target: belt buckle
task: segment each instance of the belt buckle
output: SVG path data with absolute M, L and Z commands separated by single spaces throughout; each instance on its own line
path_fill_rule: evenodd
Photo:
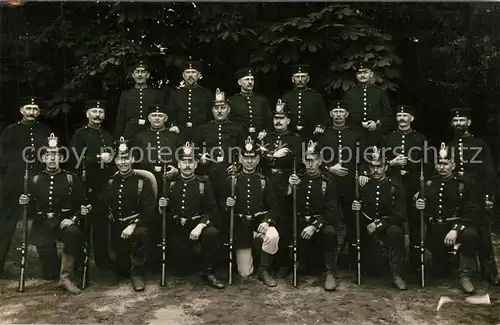
M 154 166 L 154 171 L 157 172 L 161 172 L 162 170 L 162 166 Z
M 47 219 L 51 219 L 54 218 L 55 214 L 52 212 L 48 212 L 50 213 L 46 213 L 46 215 Z
M 400 170 L 400 175 L 403 176 L 407 175 L 408 173 L 408 171 L 406 170 Z
M 249 127 L 249 133 L 255 133 L 256 131 L 255 127 Z
M 138 124 L 140 125 L 144 125 L 145 123 L 145 119 L 138 119 Z
M 194 125 L 190 122 L 187 122 L 186 125 L 186 127 L 190 128 Z
M 460 176 L 464 176 L 464 171 L 459 171 L 458 174 Z
M 222 156 L 218 156 L 216 159 L 217 162 L 223 162 L 224 161 L 224 157 Z
M 252 215 L 246 215 L 245 217 L 247 221 L 251 221 L 252 219 Z
M 305 216 L 304 218 L 306 222 L 309 222 L 311 220 L 311 216 Z
M 296 128 L 299 132 L 300 131 L 303 129 L 303 126 L 299 125 L 297 125 Z
M 187 219 L 185 218 L 180 218 L 180 222 L 181 226 L 185 226 L 187 222 Z

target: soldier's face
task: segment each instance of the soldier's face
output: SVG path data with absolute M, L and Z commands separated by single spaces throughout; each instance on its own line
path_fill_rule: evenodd
M 39 115 L 40 113 L 40 109 L 38 105 L 26 105 L 22 107 L 21 106 L 20 111 L 23 116 L 23 119 L 27 121 L 35 121 Z
M 471 121 L 466 117 L 453 117 L 451 124 L 454 129 L 456 130 L 463 131 L 467 130 L 471 123 Z
M 133 71 L 132 76 L 136 84 L 141 85 L 146 83 L 150 76 L 150 73 L 144 68 L 137 68 Z
M 368 69 L 364 69 L 359 71 L 356 73 L 357 80 L 361 83 L 366 83 L 372 79 L 373 77 L 374 76 L 372 71 Z
M 302 88 L 307 86 L 308 83 L 310 79 L 308 73 L 297 73 L 292 75 L 292 81 L 296 87 Z
M 59 153 L 55 152 L 47 152 L 43 154 L 42 159 L 46 166 L 49 170 L 55 170 L 59 168 L 60 162 L 62 158 L 62 157 Z
M 254 86 L 254 77 L 252 76 L 247 76 L 238 80 L 238 83 L 242 90 L 246 92 L 249 92 L 253 90 Z
M 151 127 L 156 128 L 160 128 L 164 126 L 167 120 L 167 115 L 164 113 L 151 113 L 148 115 L 148 119 L 150 123 Z
M 439 160 L 435 166 L 437 173 L 442 177 L 448 177 L 452 175 L 453 171 L 455 168 L 455 163 L 450 160 L 440 159 Z
M 132 165 L 133 161 L 133 158 L 129 156 L 130 157 L 119 157 L 115 158 L 115 162 L 117 167 L 120 172 L 125 173 L 131 170 Z
M 196 85 L 199 79 L 201 79 L 201 73 L 198 71 L 194 69 L 185 69 L 182 75 L 185 83 L 187 85 Z
M 217 104 L 213 106 L 212 111 L 215 119 L 219 121 L 223 121 L 227 119 L 230 112 L 230 109 L 229 105 L 225 104 Z
M 286 130 L 290 122 L 290 120 L 288 117 L 280 116 L 274 116 L 273 121 L 273 123 L 275 130 L 279 131 L 283 131 Z
M 388 168 L 389 167 L 385 164 L 379 164 L 375 165 L 370 165 L 370 167 L 371 177 L 376 180 L 379 180 L 384 178 Z
M 348 116 L 348 112 L 344 109 L 340 108 L 336 108 L 332 110 L 330 114 L 333 120 L 334 124 L 338 126 L 343 125 L 344 125 Z
M 191 158 L 187 159 L 183 159 L 179 160 L 178 166 L 181 173 L 183 177 L 189 177 L 193 175 L 195 170 L 197 166 L 197 162 L 194 159 Z
M 244 171 L 249 172 L 253 172 L 256 168 L 260 160 L 260 156 L 256 155 L 251 157 L 247 156 L 240 156 L 240 158 L 239 160 L 242 166 Z
M 94 124 L 101 124 L 105 117 L 105 111 L 101 108 L 92 108 L 88 110 L 87 111 L 86 115 L 89 121 L 90 122 Z
M 399 127 L 406 127 L 408 126 L 413 122 L 414 118 L 411 114 L 405 113 L 401 113 L 401 112 L 396 114 L 396 120 L 398 124 Z
M 321 165 L 321 159 L 319 155 L 310 154 L 306 154 L 304 158 L 304 163 L 306 170 L 307 173 L 312 175 L 317 173 L 318 172 Z

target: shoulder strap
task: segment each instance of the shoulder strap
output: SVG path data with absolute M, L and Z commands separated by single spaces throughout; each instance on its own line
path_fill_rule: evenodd
M 265 190 L 266 183 L 266 179 L 264 178 L 262 178 L 260 179 L 262 192 Z
M 39 178 L 39 175 L 37 174 L 33 176 L 32 180 L 32 184 L 35 185 L 36 185 L 37 182 Z
M 140 196 L 142 192 L 144 183 L 144 180 L 141 178 L 139 178 L 138 181 L 138 196 Z
M 202 195 L 204 195 L 205 186 L 205 182 L 203 181 L 199 181 L 199 193 Z
M 69 189 L 69 193 L 71 196 L 72 191 L 73 181 L 73 175 L 69 173 L 66 173 L 67 181 L 68 179 Z

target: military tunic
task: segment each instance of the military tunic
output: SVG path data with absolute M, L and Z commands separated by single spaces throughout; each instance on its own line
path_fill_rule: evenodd
M 235 123 L 243 126 L 246 134 L 256 138 L 259 132 L 266 130 L 270 130 L 272 127 L 272 122 L 273 118 L 271 113 L 271 109 L 268 100 L 262 96 L 255 93 L 246 94 L 240 93 L 231 97 L 229 100 L 231 111 L 228 118 Z
M 291 121 L 289 128 L 291 131 L 300 134 L 304 141 L 312 140 L 313 132 L 317 126 L 324 128 L 331 123 L 327 110 L 322 97 L 320 93 L 312 89 L 308 88 L 301 89 L 296 88 L 284 94 L 282 98 L 285 103 L 289 106 L 291 115 Z
M 165 100 L 163 92 L 159 89 L 147 88 L 133 88 L 123 92 L 121 95 L 118 110 L 115 126 L 115 138 L 122 136 L 126 139 L 129 139 L 133 136 L 147 129 L 148 127 L 148 111 L 149 107 L 160 104 L 164 104 Z
M 200 86 L 197 86 L 193 88 L 186 87 L 174 90 L 170 98 L 169 105 L 169 118 L 180 130 L 182 137 L 189 141 L 191 140 L 194 133 L 195 128 L 198 127 L 208 121 L 212 118 L 212 111 L 211 113 L 213 94 L 205 88 Z

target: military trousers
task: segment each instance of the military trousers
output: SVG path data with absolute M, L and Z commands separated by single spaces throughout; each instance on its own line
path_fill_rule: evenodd
M 116 255 L 114 270 L 115 274 L 120 277 L 137 276 L 145 276 L 145 267 L 147 255 L 148 237 L 147 227 L 143 226 L 137 226 L 131 236 L 126 239 L 121 238 L 121 234 L 128 224 L 118 221 L 116 221 L 111 224 L 111 243 Z

